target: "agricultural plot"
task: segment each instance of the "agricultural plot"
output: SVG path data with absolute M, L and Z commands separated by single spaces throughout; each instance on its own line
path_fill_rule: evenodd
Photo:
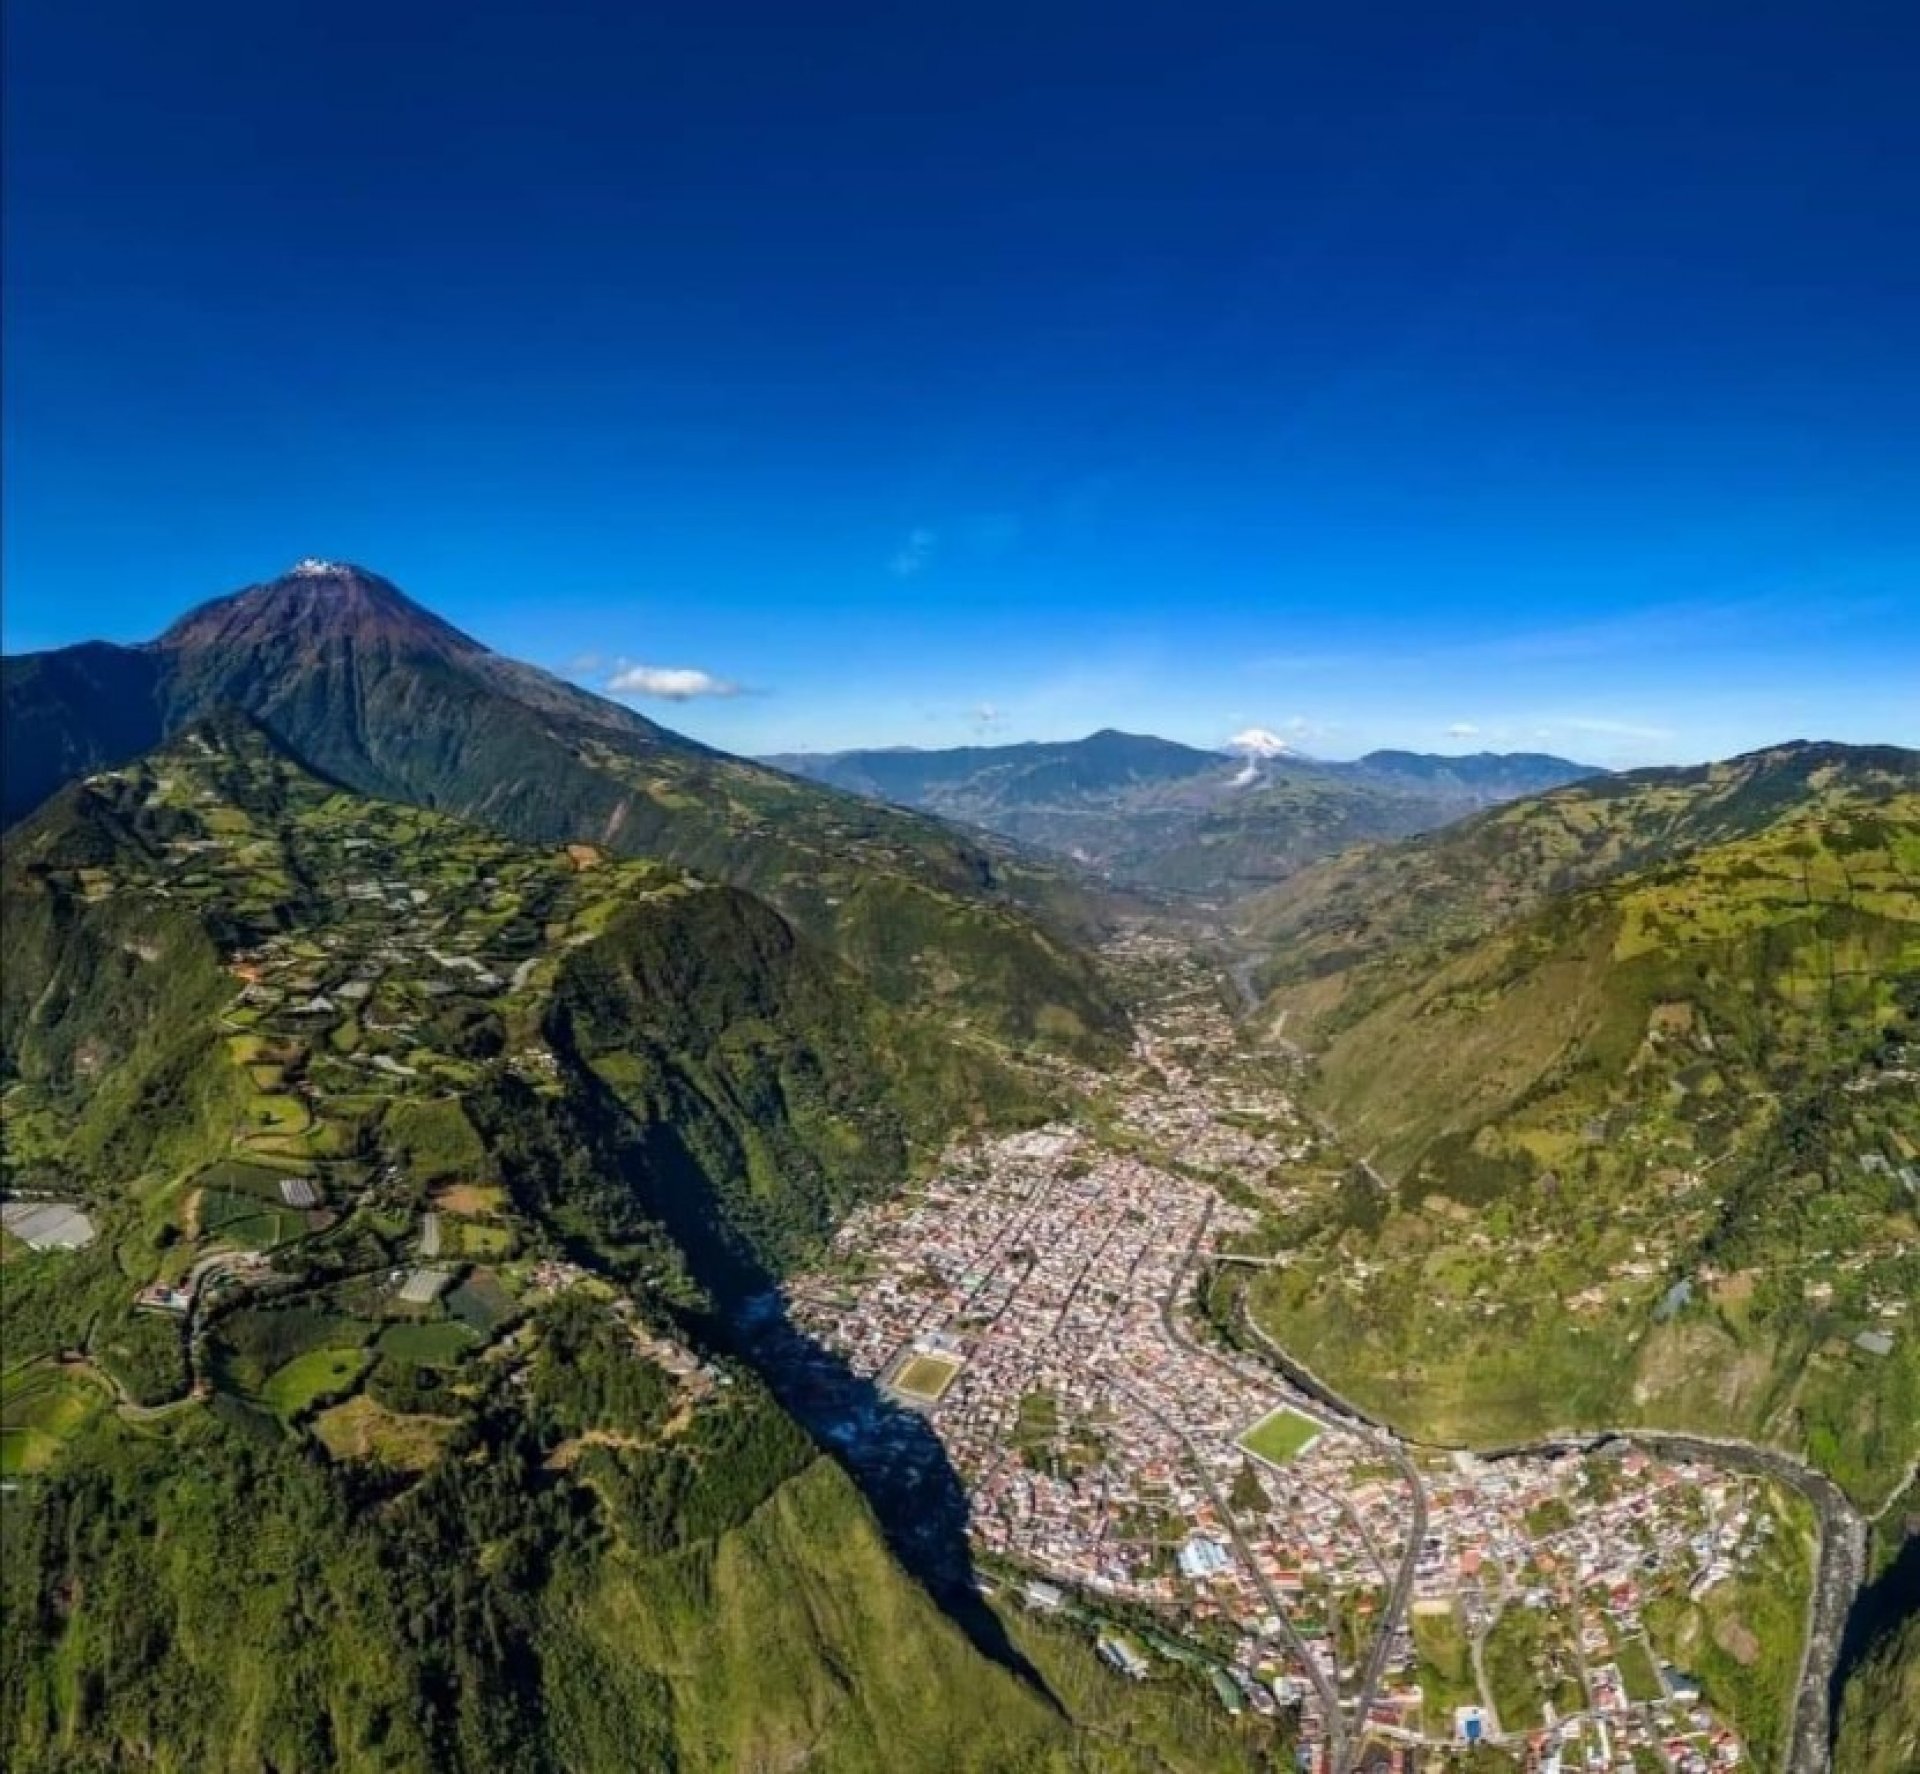
M 518 1243 L 513 1231 L 507 1226 L 466 1223 L 450 1227 L 452 1252 L 460 1256 L 485 1260 L 501 1259 L 512 1255 Z
M 1291 1461 L 1318 1439 L 1321 1432 L 1319 1425 L 1292 1409 L 1282 1407 L 1257 1423 L 1241 1437 L 1238 1445 L 1258 1458 L 1277 1466 Z
M 0 1475 L 10 1478 L 41 1471 L 57 1457 L 62 1446 L 108 1401 L 105 1385 L 84 1369 L 40 1363 L 0 1375 Z
M 202 1234 L 218 1237 L 224 1242 L 263 1251 L 304 1235 L 309 1228 L 304 1214 L 283 1206 L 270 1205 L 259 1198 L 228 1190 L 204 1189 L 200 1197 L 199 1221 Z
M 348 1390 L 370 1365 L 371 1357 L 364 1348 L 321 1348 L 294 1358 L 273 1373 L 260 1390 L 260 1401 L 285 1421 L 296 1418 L 321 1400 Z
M 321 1364 L 282 1378 L 293 1363 L 309 1355 L 351 1355 L 357 1362 L 376 1329 L 365 1321 L 311 1307 L 298 1306 L 275 1309 L 247 1309 L 231 1313 L 219 1321 L 214 1348 L 216 1371 L 225 1389 L 266 1400 L 269 1387 L 278 1381 L 280 1398 L 291 1399 L 306 1382 L 321 1374 Z
M 385 1408 L 363 1393 L 321 1413 L 314 1423 L 315 1433 L 333 1458 L 367 1461 L 403 1471 L 422 1471 L 433 1464 L 454 1424 L 450 1419 L 397 1413 Z
M 377 1346 L 381 1355 L 425 1365 L 442 1366 L 454 1364 L 478 1342 L 477 1334 L 463 1322 L 455 1321 L 392 1324 L 381 1333 Z
M 448 1185 L 438 1190 L 433 1199 L 434 1209 L 457 1217 L 484 1218 L 504 1211 L 507 1203 L 506 1191 L 503 1187 L 463 1182 Z
M 303 1167 L 285 1165 L 271 1166 L 230 1158 L 215 1164 L 200 1172 L 195 1180 L 204 1188 L 255 1197 L 261 1203 L 274 1204 L 281 1202 L 280 1184 L 283 1178 Z
M 475 1271 L 446 1297 L 445 1305 L 451 1316 L 485 1338 L 515 1314 L 517 1309 L 513 1298 L 490 1270 L 480 1269 Z

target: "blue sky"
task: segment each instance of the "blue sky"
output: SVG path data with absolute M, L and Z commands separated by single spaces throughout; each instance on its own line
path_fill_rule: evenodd
M 491 644 L 591 682 L 732 690 L 635 705 L 736 750 L 1068 736 L 1109 724 L 1205 743 L 1258 723 L 1331 756 L 1379 745 L 1544 747 L 1607 763 L 1700 759 L 1791 736 L 1920 741 L 1920 12 L 1896 5 L 1141 7 L 232 5 L 18 0 L 8 9 L 3 553 L 7 648 L 151 635 L 184 606 L 318 554 L 364 561 Z

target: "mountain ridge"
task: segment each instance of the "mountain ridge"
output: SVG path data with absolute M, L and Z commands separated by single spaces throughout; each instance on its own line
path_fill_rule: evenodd
M 1020 1039 L 1035 1033 L 1088 1050 L 1111 1038 L 1123 1020 L 1101 990 L 1074 939 L 1101 927 L 1106 907 L 1069 871 L 915 813 L 881 808 L 706 747 L 548 673 L 494 653 L 364 568 L 320 561 L 194 607 L 153 641 L 129 648 L 96 643 L 0 661 L 6 720 L 5 799 L 9 825 L 68 781 L 146 752 L 196 717 L 227 705 L 245 711 L 311 769 L 356 790 L 478 820 L 517 840 L 539 843 L 587 842 L 677 863 L 755 892 L 870 975 L 899 1002 L 927 996 Z
M 1315 1100 L 1366 1160 L 1334 1208 L 1289 1230 L 1294 1266 L 1248 1286 L 1255 1310 L 1287 1337 L 1319 1349 L 1333 1384 L 1434 1435 L 1522 1433 L 1550 1422 L 1633 1418 L 1773 1440 L 1820 1466 L 1873 1508 L 1920 1450 L 1920 1350 L 1882 1311 L 1920 1289 L 1920 1124 L 1910 1083 L 1920 1051 L 1920 751 L 1801 741 L 1705 766 L 1577 783 L 1432 833 L 1319 862 L 1249 908 L 1241 937 L 1266 948 L 1260 1022 L 1309 1057 Z M 1369 1276 L 1365 1307 L 1348 1297 L 1355 1272 Z
M 1475 754 L 1459 757 L 1381 751 L 1347 763 L 1315 759 L 1279 744 L 1210 750 L 1107 727 L 1079 740 L 933 749 L 902 748 L 776 754 L 763 761 L 840 789 L 955 820 L 1070 857 L 1126 886 L 1229 899 L 1253 892 L 1351 843 L 1428 829 L 1500 800 L 1596 773 L 1588 767 L 1542 754 Z

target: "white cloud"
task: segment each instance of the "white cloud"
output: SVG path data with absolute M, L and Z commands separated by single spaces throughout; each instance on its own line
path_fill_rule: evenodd
M 608 681 L 606 688 L 616 694 L 650 697 L 674 701 L 684 701 L 699 697 L 731 697 L 741 693 L 738 685 L 696 668 L 662 667 L 637 664 L 623 666 Z
M 1480 729 L 1476 724 L 1469 722 L 1456 722 L 1446 727 L 1446 736 L 1453 739 L 1466 739 L 1479 736 Z
M 895 577 L 906 578 L 919 574 L 930 564 L 938 543 L 937 533 L 928 528 L 917 527 L 910 531 L 905 541 L 889 561 L 889 570 Z

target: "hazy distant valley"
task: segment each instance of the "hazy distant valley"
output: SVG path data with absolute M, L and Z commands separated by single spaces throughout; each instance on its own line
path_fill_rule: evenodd
M 1108 730 L 1074 741 L 923 751 L 908 749 L 771 756 L 769 764 L 864 797 L 929 812 L 1066 856 L 1121 884 L 1211 900 L 1229 900 L 1276 883 L 1310 862 L 1360 842 L 1398 837 L 1433 828 L 1488 805 L 1596 774 L 1588 767 L 1540 754 L 1481 754 L 1458 757 L 1381 751 L 1349 763 L 1330 763 L 1297 754 L 1275 735 L 1254 729 L 1219 752 Z

